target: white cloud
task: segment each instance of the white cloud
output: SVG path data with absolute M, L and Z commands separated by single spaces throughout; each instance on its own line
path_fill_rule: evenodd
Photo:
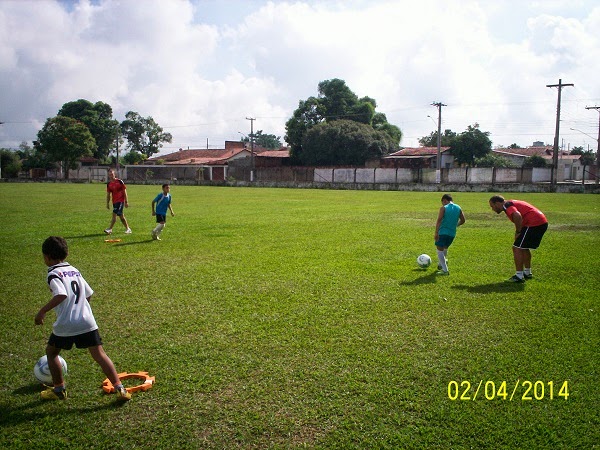
M 598 34 L 600 10 L 592 1 L 548 2 L 425 0 L 410 3 L 394 1 L 313 1 L 295 2 L 184 0 L 85 0 L 68 2 L 0 0 L 0 122 L 0 146 L 6 147 L 33 140 L 47 117 L 54 116 L 64 103 L 81 98 L 109 103 L 119 121 L 129 109 L 153 118 L 175 137 L 166 150 L 187 147 L 222 146 L 224 140 L 237 140 L 251 129 L 247 117 L 256 117 L 255 128 L 284 137 L 285 123 L 301 100 L 316 94 L 319 81 L 341 77 L 357 95 L 376 98 L 379 110 L 404 131 L 403 145 L 412 145 L 437 127 L 427 115 L 437 118 L 433 100 L 448 104 L 442 109 L 443 127 L 459 132 L 477 121 L 484 131 L 491 131 L 493 143 L 529 145 L 535 140 L 553 141 L 557 89 L 546 88 L 546 84 L 574 83 L 576 87 L 563 89 L 562 135 L 568 145 L 594 144 L 588 136 L 568 129 L 574 127 L 590 135 L 597 135 L 597 113 L 584 107 L 600 104 L 600 87 L 596 80 L 600 64 Z

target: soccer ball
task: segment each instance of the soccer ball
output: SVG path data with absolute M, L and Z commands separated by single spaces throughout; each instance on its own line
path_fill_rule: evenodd
M 46 355 L 43 355 L 37 362 L 34 367 L 34 376 L 40 383 L 45 384 L 52 384 L 52 378 L 48 364 Z M 63 376 L 67 375 L 68 370 L 66 361 L 59 355 L 59 360 L 62 366 Z
M 419 267 L 424 269 L 428 268 L 431 264 L 431 259 L 429 255 L 425 254 L 422 254 L 417 257 L 417 263 Z

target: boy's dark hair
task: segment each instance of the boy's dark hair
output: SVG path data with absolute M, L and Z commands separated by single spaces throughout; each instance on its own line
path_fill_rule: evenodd
M 46 239 L 42 245 L 42 253 L 50 258 L 54 260 L 58 260 L 63 261 L 68 255 L 68 246 L 66 241 L 64 238 L 56 236 L 51 236 Z
M 453 200 L 452 196 L 449 194 L 445 194 L 442 196 L 442 200 L 446 200 L 452 202 Z
M 501 202 L 504 203 L 505 201 L 504 197 L 499 195 L 495 195 L 490 198 L 490 202 L 495 203 Z
M 167 183 L 165 184 L 163 184 L 162 187 L 163 189 L 168 186 L 170 185 Z

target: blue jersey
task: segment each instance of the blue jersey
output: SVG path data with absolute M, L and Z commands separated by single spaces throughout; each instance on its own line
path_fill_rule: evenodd
M 172 199 L 170 194 L 165 194 L 161 193 L 152 201 L 156 203 L 156 207 L 155 212 L 157 215 L 161 215 L 166 216 L 168 208 L 171 203 Z
M 461 209 L 459 205 L 453 203 L 449 203 L 444 206 L 445 210 L 444 214 L 439 230 L 439 235 L 446 235 L 454 237 L 456 236 L 457 227 L 461 212 Z

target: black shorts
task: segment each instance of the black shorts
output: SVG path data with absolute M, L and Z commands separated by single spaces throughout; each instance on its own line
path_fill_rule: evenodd
M 115 202 L 117 203 L 113 203 L 113 213 L 118 216 L 122 216 L 123 214 L 124 206 L 124 202 Z
M 532 227 L 523 227 L 518 235 L 515 240 L 513 246 L 522 249 L 536 249 L 538 248 L 545 233 L 548 227 L 548 223 L 546 223 L 541 225 Z
M 82 334 L 73 336 L 57 336 L 52 332 L 47 344 L 61 349 L 70 350 L 74 343 L 77 348 L 87 348 L 102 345 L 102 341 L 98 331 L 98 329 Z
M 156 222 L 158 223 L 162 223 L 166 222 L 166 215 L 158 214 L 156 214 Z

